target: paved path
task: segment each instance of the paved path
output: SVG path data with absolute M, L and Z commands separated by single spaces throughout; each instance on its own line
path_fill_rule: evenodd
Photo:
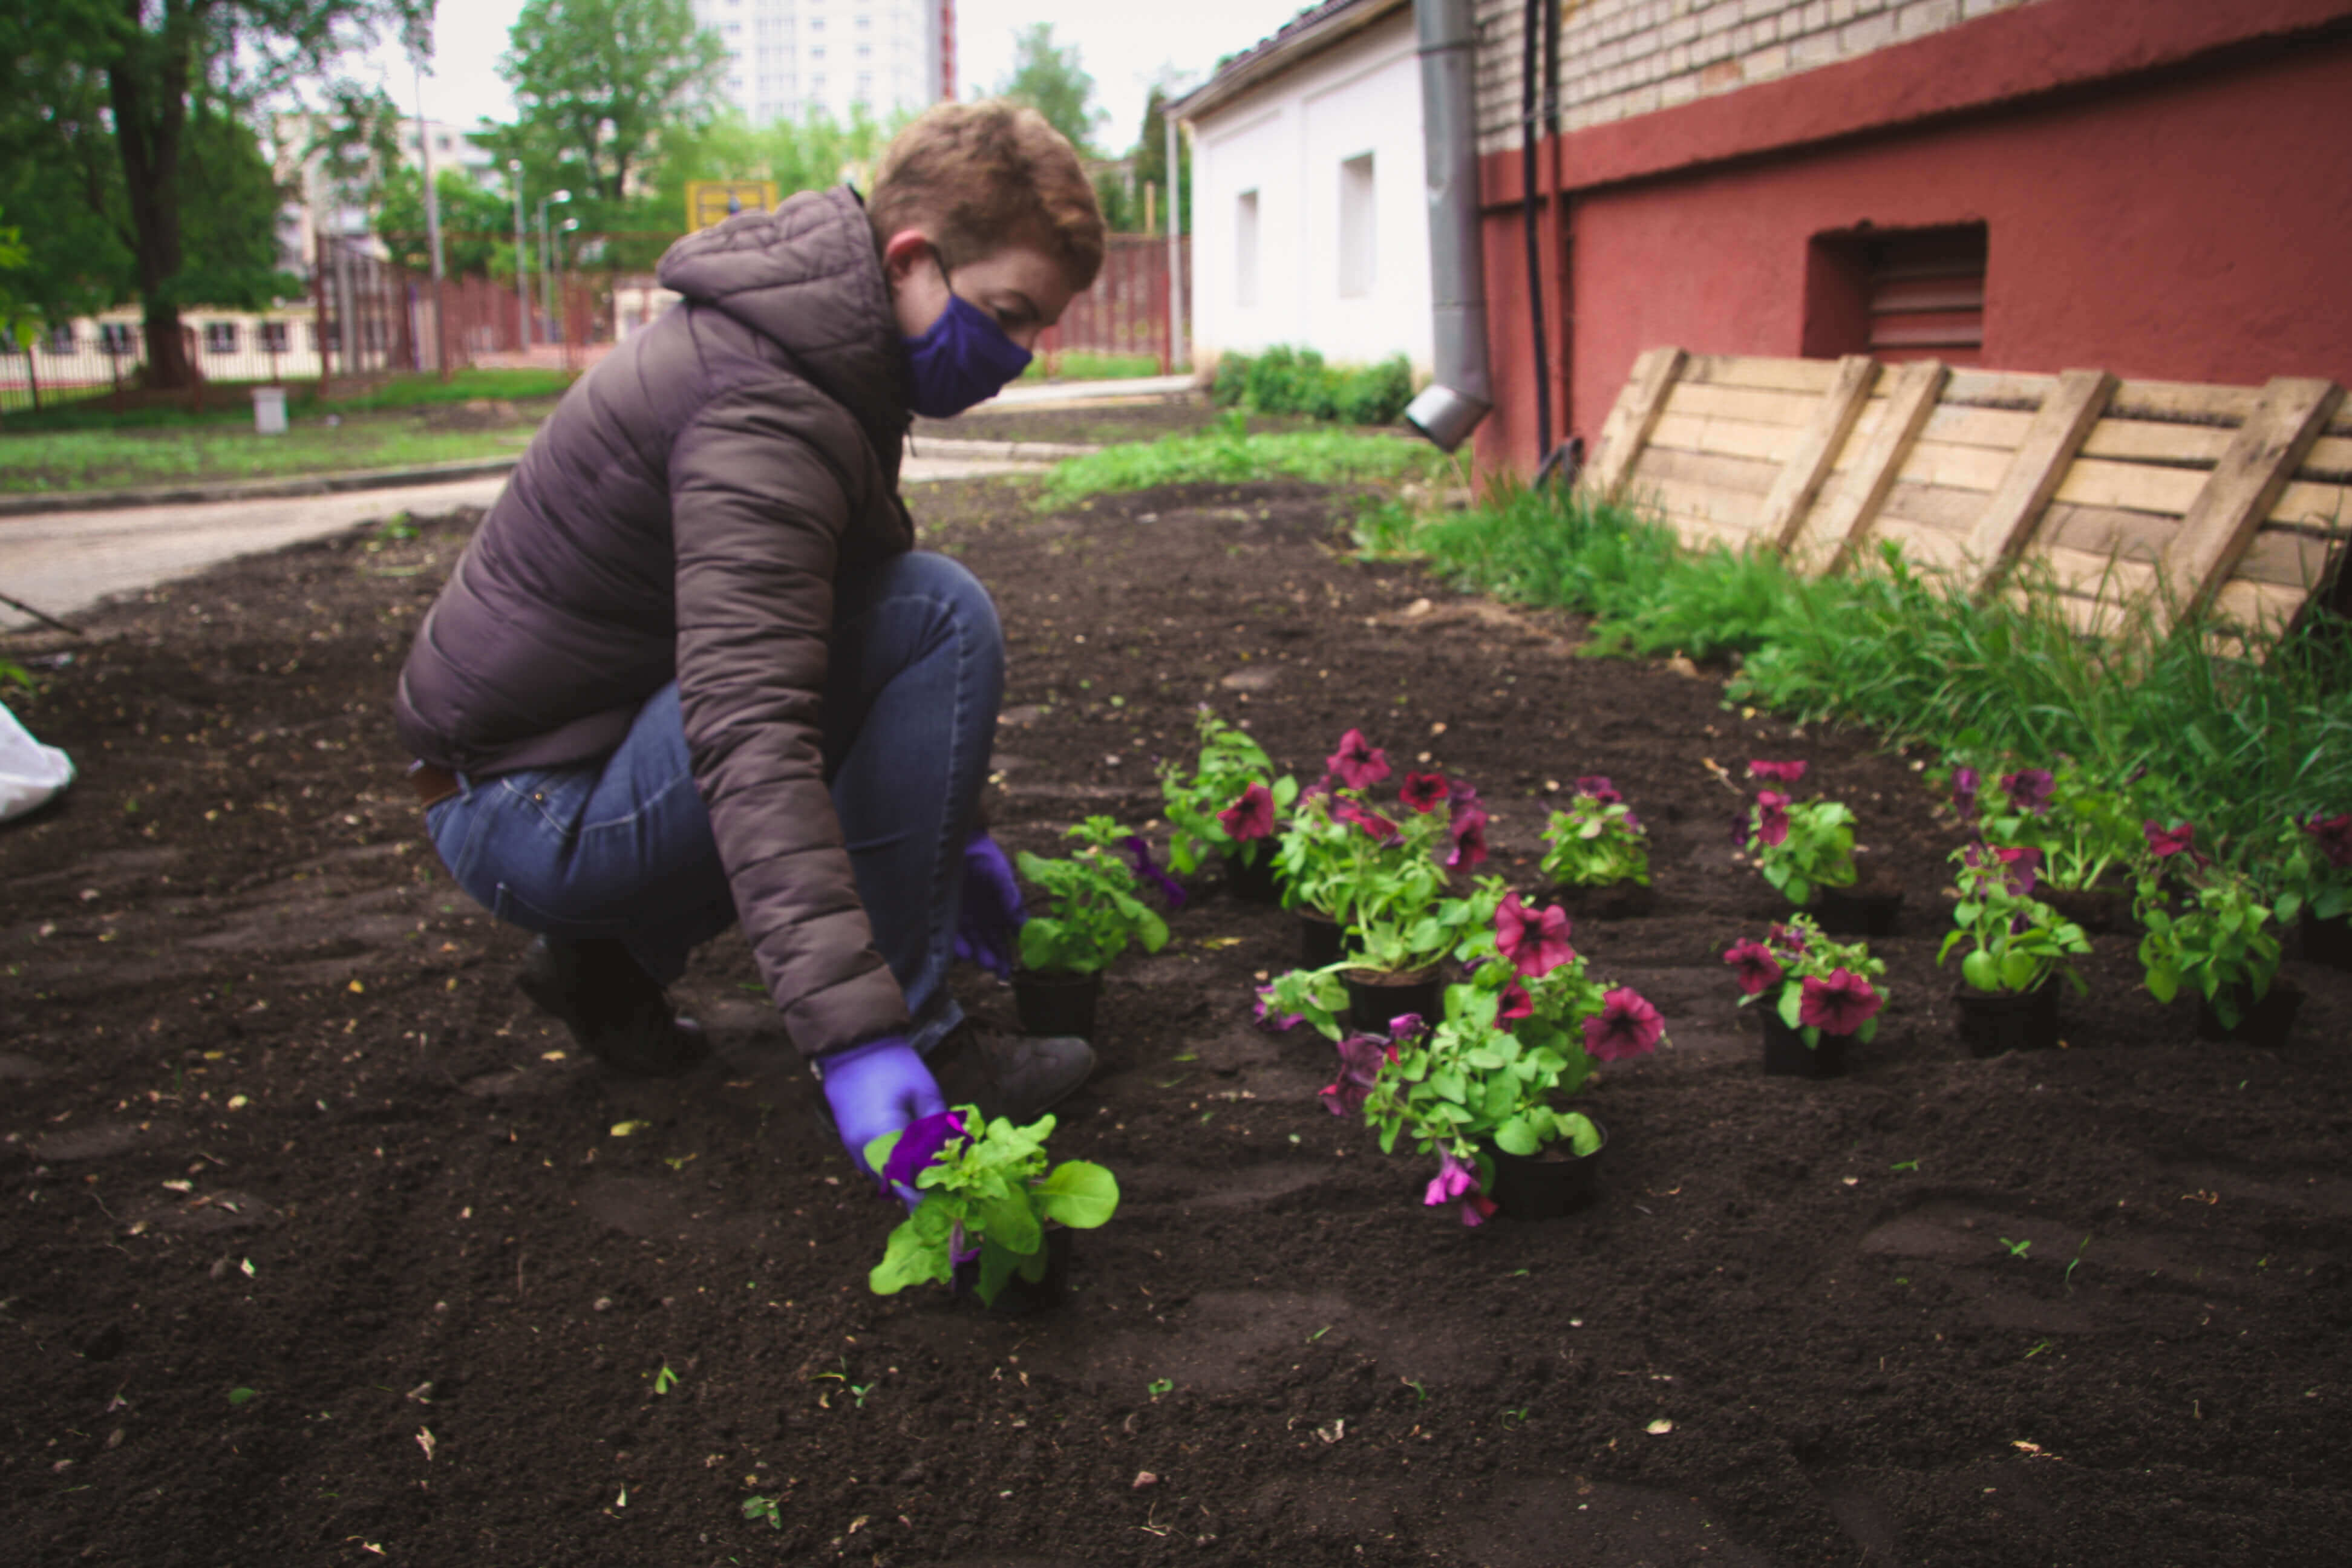
M 100 600 L 190 575 L 220 562 L 332 534 L 402 511 L 428 515 L 464 506 L 487 507 L 504 487 L 503 475 L 455 481 L 327 495 L 20 515 L 0 519 L 0 592 L 68 621 Z M 904 482 L 917 483 L 992 473 L 1039 471 L 1043 464 L 1000 458 L 918 457 L 908 458 L 901 472 Z M 0 630 L 16 630 L 39 624 L 9 605 L 0 605 Z

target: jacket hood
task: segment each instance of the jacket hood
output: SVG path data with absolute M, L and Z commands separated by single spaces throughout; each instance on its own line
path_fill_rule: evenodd
M 659 282 L 688 300 L 718 309 L 780 346 L 798 374 L 853 413 L 891 473 L 910 421 L 903 389 L 903 351 L 885 276 L 863 204 L 850 188 L 842 186 L 794 195 L 772 213 L 741 215 L 679 240 L 664 255 L 656 269 Z

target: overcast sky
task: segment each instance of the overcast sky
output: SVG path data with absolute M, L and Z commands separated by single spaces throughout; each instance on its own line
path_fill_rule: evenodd
M 1305 8 L 1306 0 L 1181 0 L 1181 25 L 1156 5 L 1104 4 L 1104 0 L 957 0 L 960 96 L 977 97 L 1009 75 L 1015 30 L 1040 21 L 1052 25 L 1057 44 L 1078 47 L 1081 64 L 1097 80 L 1097 104 L 1110 115 L 1097 138 L 1107 151 L 1124 152 L 1136 137 L 1150 85 L 1171 69 L 1185 87 L 1203 80 L 1218 58 L 1249 47 Z M 477 119 L 510 120 L 514 109 L 495 68 L 523 0 L 466 0 L 438 6 L 435 58 L 424 84 L 425 111 L 433 118 L 469 127 Z M 404 110 L 416 111 L 415 79 L 398 50 L 385 47 L 370 59 Z

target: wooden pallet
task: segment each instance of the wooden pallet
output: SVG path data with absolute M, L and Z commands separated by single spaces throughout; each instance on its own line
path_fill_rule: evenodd
M 1909 563 L 1984 595 L 2027 578 L 2055 584 L 2066 612 L 2084 631 L 2113 630 L 2135 612 L 2159 625 L 2189 605 L 2210 605 L 2253 640 L 2282 632 L 2334 577 L 2352 526 L 2352 407 L 2331 382 L 2283 376 L 2260 388 L 2130 381 L 2094 369 L 2047 375 L 1949 368 L 1930 361 L 1882 365 L 1863 355 L 1835 361 L 1700 355 L 1668 346 L 1643 353 L 1605 425 L 1581 484 L 1591 492 L 1648 506 L 1668 520 L 1686 544 L 1776 549 L 1810 572 L 1840 571 L 1893 542 Z

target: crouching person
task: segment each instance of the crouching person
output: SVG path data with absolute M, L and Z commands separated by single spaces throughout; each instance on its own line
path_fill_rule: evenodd
M 1025 366 L 1036 340 L 1099 268 L 1104 227 L 1076 153 L 1034 110 L 989 101 L 935 107 L 891 142 L 866 203 L 849 187 L 797 195 L 773 214 L 740 216 L 675 245 L 658 272 L 682 301 L 583 377 L 541 428 L 425 620 L 400 678 L 394 710 L 435 845 L 460 887 L 500 919 L 538 933 L 519 983 L 589 1054 L 622 1071 L 681 1073 L 707 1052 L 700 1034 L 665 997 L 695 947 L 740 921 L 793 1041 L 812 1061 L 852 1160 L 872 1138 L 944 1107 L 932 1063 L 951 1034 L 996 1112 L 1027 1120 L 1071 1091 L 1092 1069 L 1082 1040 L 970 1040 L 945 978 L 959 953 L 1007 973 L 1022 910 L 1005 858 L 975 823 L 1001 696 L 1003 643 L 989 595 L 957 562 L 917 550 L 898 483 L 909 416 L 949 416 L 992 395 Z

